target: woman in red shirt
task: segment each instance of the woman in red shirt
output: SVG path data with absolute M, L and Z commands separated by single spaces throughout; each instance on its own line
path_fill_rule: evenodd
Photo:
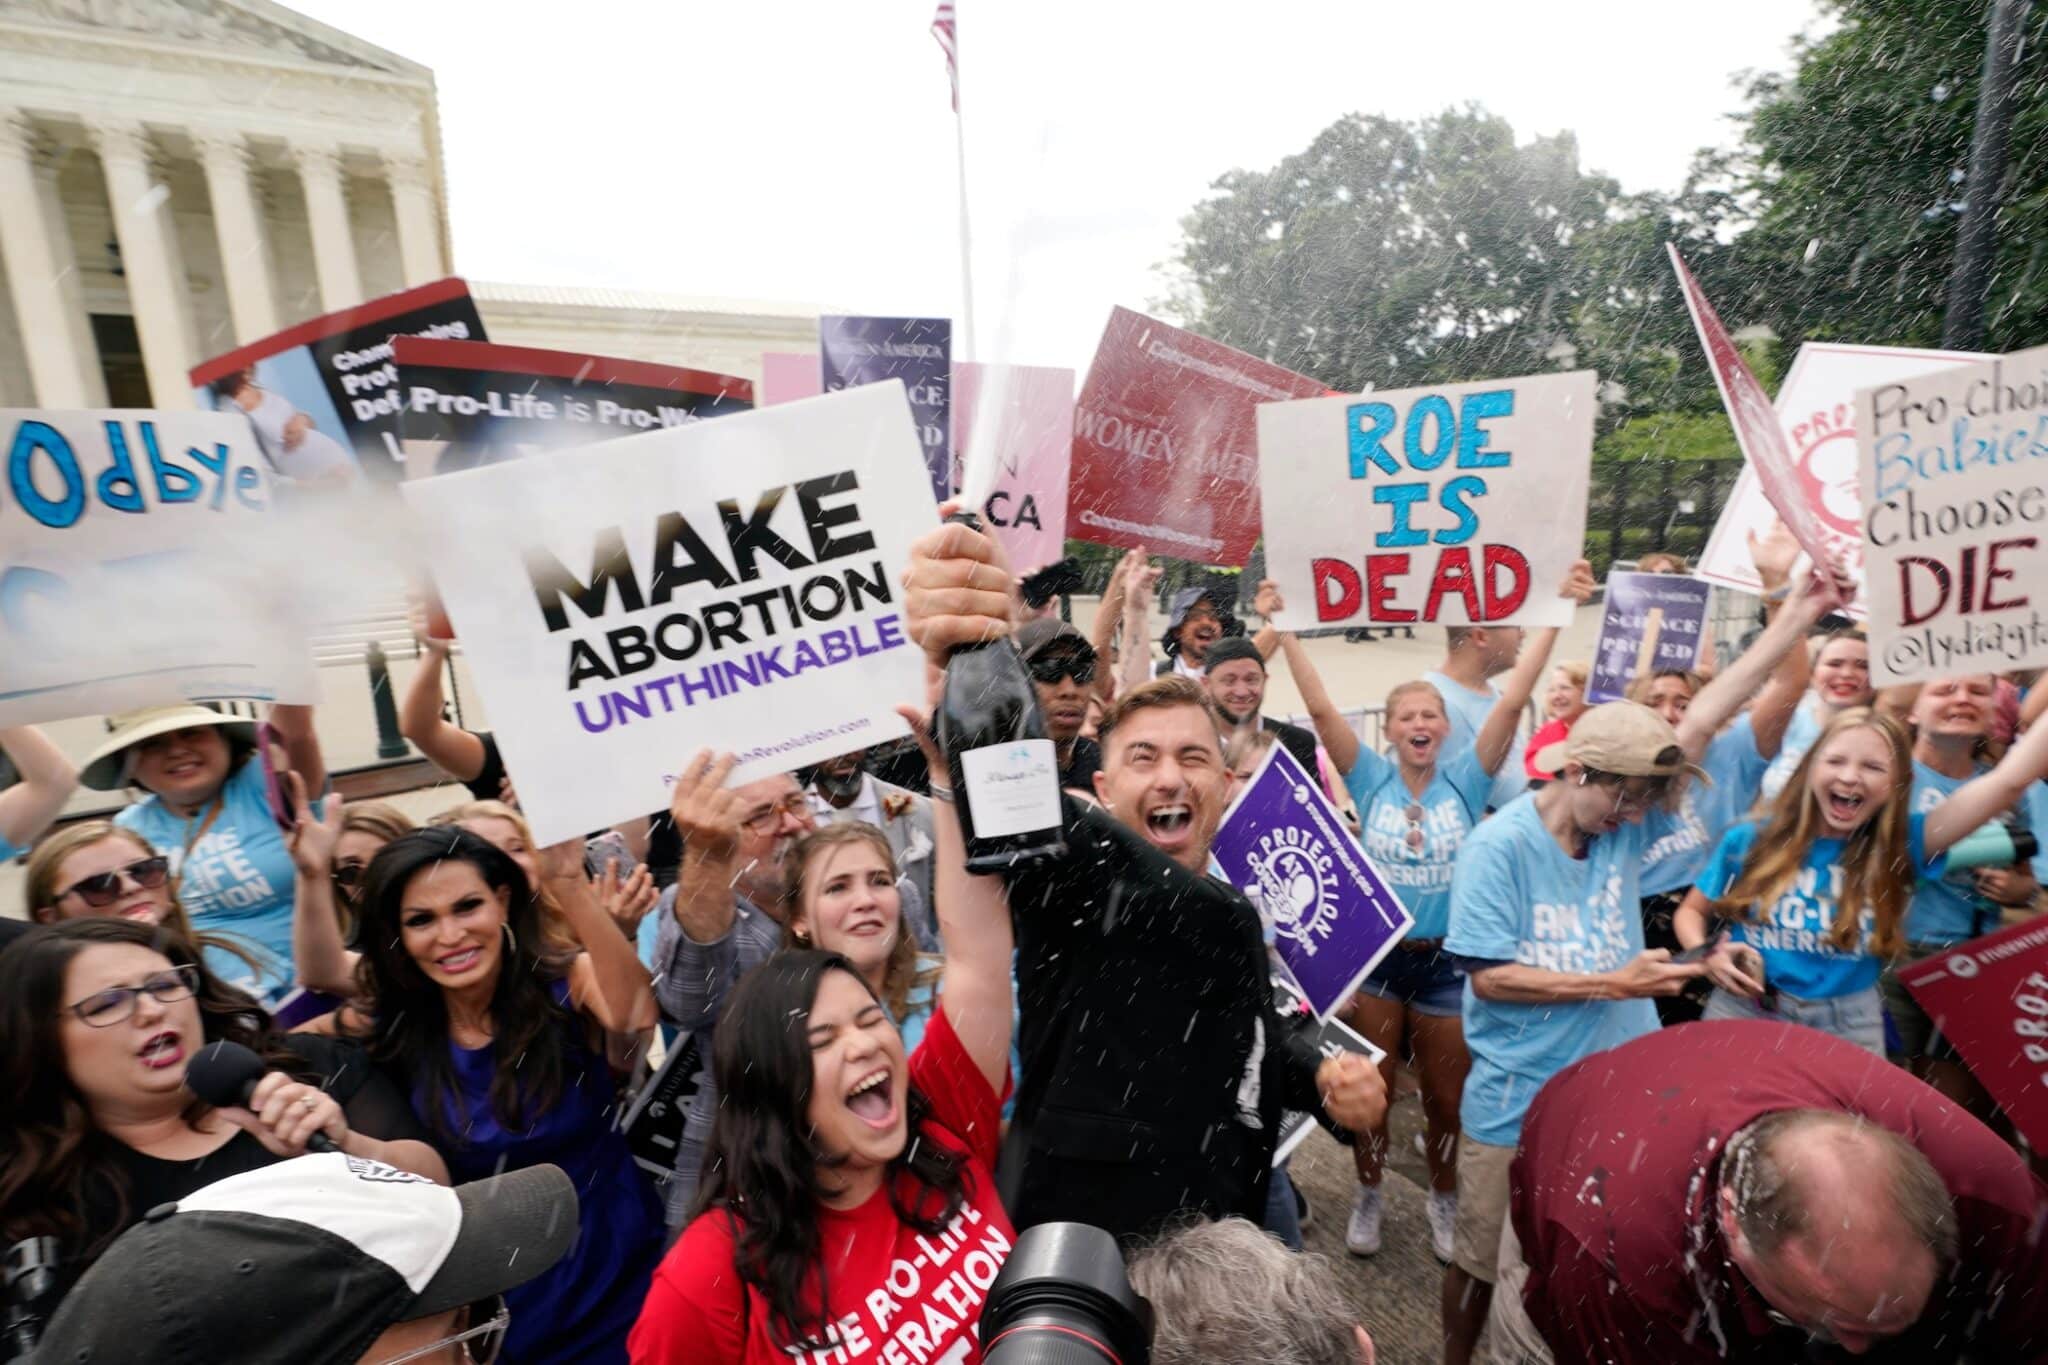
M 877 1365 L 979 1362 L 978 1320 L 984 1298 L 1014 1239 L 993 1178 L 1012 1026 L 1011 926 L 999 879 L 969 876 L 942 760 L 926 745 L 933 781 L 936 842 L 934 900 L 947 952 L 937 1004 L 918 1049 L 908 1056 L 880 1001 L 845 957 L 817 951 L 783 952 L 748 974 L 733 991 L 717 1031 L 713 1062 L 722 1102 L 705 1151 L 696 1216 L 660 1267 L 628 1344 L 632 1365 L 845 1360 L 870 1355 Z

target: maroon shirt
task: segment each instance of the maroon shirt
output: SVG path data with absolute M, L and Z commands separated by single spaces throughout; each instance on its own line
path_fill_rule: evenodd
M 1849 1044 L 1817 1032 L 1774 1022 L 1701 1022 L 1667 1029 L 1590 1057 L 1562 1071 L 1540 1091 L 1528 1112 L 1511 1172 L 1513 1224 L 1531 1271 L 1523 1298 L 1529 1315 L 1560 1361 L 1691 1365 L 1695 1362 L 1803 1360 L 1804 1333 L 1775 1326 L 1763 1299 L 1730 1264 L 1714 1212 L 1721 1154 L 1736 1131 L 1771 1111 L 1810 1107 L 1860 1115 L 1909 1139 L 1932 1162 L 1954 1200 L 1961 1255 L 1914 1329 L 1860 1358 L 1869 1362 L 1950 1360 L 1966 1343 L 1986 1361 L 2048 1363 L 2048 1189 L 1993 1132 L 1907 1073 Z

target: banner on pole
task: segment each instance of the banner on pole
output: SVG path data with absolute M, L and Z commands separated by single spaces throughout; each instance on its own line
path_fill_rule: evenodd
M 1968 353 L 1808 342 L 1801 346 L 1778 392 L 1774 406 L 1809 506 L 1813 509 L 1829 551 L 1858 583 L 1858 594 L 1846 612 L 1856 619 L 1864 619 L 1861 482 L 1856 454 L 1855 401 L 1857 390 L 1991 357 Z M 1762 591 L 1748 548 L 1748 534 L 1765 535 L 1777 518 L 1752 468 L 1745 461 L 1697 566 L 1697 575 L 1710 582 L 1756 594 Z
M 1593 704 L 1626 699 L 1630 685 L 1640 676 L 1666 670 L 1694 670 L 1698 666 L 1712 586 L 1694 578 L 1671 574 L 1618 572 L 1606 579 L 1602 621 L 1587 689 L 1587 700 Z
M 2004 672 L 2048 665 L 2048 346 L 1991 360 L 1882 384 L 1857 394 L 1857 443 L 1863 499 L 1862 537 L 1867 576 L 1872 683 L 1881 686 L 1917 682 L 1960 672 Z
M 822 389 L 828 393 L 898 378 L 903 383 L 927 465 L 933 497 L 941 501 L 951 492 L 953 469 L 950 413 L 951 322 L 942 318 L 887 318 L 828 315 L 820 318 Z
M 1076 403 L 1068 527 L 1075 538 L 1218 565 L 1244 566 L 1261 532 L 1260 485 L 1255 405 L 1328 394 L 1326 385 L 1119 306 L 1113 310 Z
M 816 396 L 823 393 L 820 356 L 815 352 L 789 353 L 765 351 L 762 355 L 762 379 L 756 390 L 758 406 L 767 407 Z
M 200 364 L 189 375 L 200 408 L 246 414 L 268 466 L 285 485 L 329 489 L 349 487 L 364 473 L 386 482 L 402 477 L 403 457 L 396 438 L 401 400 L 390 341 L 401 334 L 480 342 L 486 335 L 465 281 L 452 277 L 313 319 Z
M 1319 1019 L 1326 1020 L 1347 1005 L 1361 980 L 1412 926 L 1412 917 L 1369 861 L 1320 787 L 1282 747 L 1275 744 L 1237 796 L 1219 826 L 1212 853 L 1226 881 L 1244 891 L 1276 934 L 1275 949 L 1305 992 Z
M 1569 625 L 1575 605 L 1556 591 L 1582 553 L 1596 400 L 1594 373 L 1584 371 L 1263 405 L 1258 410 L 1259 462 L 1267 527 L 1266 564 L 1288 603 L 1275 624 L 1284 630 L 1396 624 L 1483 625 Z
M 993 482 L 980 510 L 984 521 L 1004 546 L 1012 569 L 1022 576 L 1064 558 L 1074 403 L 1074 371 L 1063 368 L 1012 366 L 959 362 L 952 369 L 952 415 L 963 482 L 969 465 L 993 465 Z M 1000 410 L 982 414 L 983 401 L 998 402 Z M 986 438 L 992 448 L 985 453 L 971 447 Z
M 938 524 L 919 445 L 900 384 L 886 383 L 770 409 L 618 439 L 596 460 L 572 449 L 403 484 L 437 588 L 461 639 L 526 811 L 544 844 L 665 807 L 676 766 L 701 747 L 738 755 L 738 783 L 906 735 L 894 705 L 922 697 L 924 660 L 906 636 L 897 581 L 914 538 Z
M 2048 1150 L 2048 918 L 2037 918 L 1961 944 L 1899 969 L 1899 978 L 1968 1064 L 1969 1068 L 2036 1151 Z
M 318 686 L 294 581 L 304 565 L 274 506 L 272 475 L 249 424 L 241 415 L 143 410 L 76 411 L 0 410 L 7 465 L 0 498 L 0 727 L 110 712 L 146 705 L 201 699 L 317 700 Z

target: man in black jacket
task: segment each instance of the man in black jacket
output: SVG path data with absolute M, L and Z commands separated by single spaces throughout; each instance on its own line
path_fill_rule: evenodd
M 1233 732 L 1270 731 L 1312 780 L 1319 780 L 1315 736 L 1307 729 L 1260 715 L 1267 683 L 1267 665 L 1256 644 L 1246 637 L 1230 637 L 1210 646 L 1203 686 L 1226 726 Z
M 1066 1219 L 1103 1226 L 1122 1239 L 1143 1238 L 1185 1213 L 1261 1219 L 1280 1116 L 1285 1109 L 1319 1111 L 1340 1125 L 1367 1127 L 1384 1113 L 1386 1093 L 1375 1067 L 1359 1056 L 1323 1060 L 1304 1030 L 1273 1010 L 1263 932 L 1257 913 L 1239 892 L 1207 874 L 1210 847 L 1228 787 L 1213 709 L 1198 683 L 1170 676 L 1131 689 L 1113 705 L 1102 726 L 1104 769 L 1094 778 L 1101 809 L 1066 798 L 1066 857 L 1019 870 L 1008 879 L 1017 933 L 1021 1076 L 1003 1166 L 1004 1201 L 1018 1227 Z M 1008 633 L 1009 583 L 991 539 L 950 524 L 917 543 L 906 579 L 909 632 L 941 667 L 953 645 Z

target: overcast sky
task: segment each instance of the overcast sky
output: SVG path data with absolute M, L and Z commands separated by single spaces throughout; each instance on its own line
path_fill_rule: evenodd
M 1350 111 L 1414 118 L 1471 100 L 1510 120 L 1520 140 L 1571 129 L 1586 165 L 1634 189 L 1676 188 L 1696 147 L 1729 140 L 1739 71 L 1786 68 L 1793 36 L 1815 22 L 1813 0 L 1726 0 L 1707 8 L 1631 0 L 1197 0 L 959 0 L 979 359 L 1085 367 L 1112 303 L 1141 308 L 1167 291 L 1156 268 L 1173 256 L 1180 217 L 1230 168 L 1270 166 Z M 955 145 L 942 57 L 928 30 L 933 0 L 499 1 L 487 7 L 406 0 L 288 0 L 299 10 L 433 68 L 438 80 L 456 267 L 471 278 L 785 301 L 825 311 L 961 316 Z

